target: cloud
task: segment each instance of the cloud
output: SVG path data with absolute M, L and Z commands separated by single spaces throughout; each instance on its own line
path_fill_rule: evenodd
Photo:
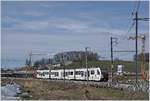
M 107 34 L 105 33 L 109 34 L 113 33 L 117 35 L 119 34 L 120 35 L 124 33 L 124 31 L 122 30 L 111 28 L 106 24 L 105 23 L 101 23 L 101 25 L 98 24 L 92 21 L 94 20 L 85 20 L 83 21 L 79 19 L 69 18 L 61 18 L 57 17 L 49 19 L 39 20 L 34 20 L 34 19 L 31 21 L 26 21 L 18 19 L 11 17 L 7 17 L 5 22 L 4 21 L 2 22 L 8 24 L 6 23 L 11 23 L 12 25 L 13 26 L 9 27 L 4 28 L 2 25 L 2 30 L 4 29 L 11 32 L 11 31 L 15 31 L 15 32 L 19 31 L 23 31 L 30 32 L 30 31 L 35 32 L 52 33 L 52 30 L 55 30 L 55 32 L 59 32 L 64 34 L 66 33 L 75 34 L 73 33 L 80 34 L 98 34 L 96 33 L 101 34 Z M 109 27 L 109 31 L 108 29 Z
M 23 30 L 32 31 L 30 30 L 35 30 L 35 31 L 43 29 L 47 27 L 48 27 L 48 22 L 46 21 L 33 20 L 31 21 L 26 21 L 14 18 L 15 17 L 8 17 L 4 20 L 6 21 L 3 21 L 3 23 L 9 25 L 10 24 L 13 26 L 9 27 L 3 27 L 2 25 L 2 30 L 5 29 L 6 30 L 15 31 L 19 30 L 17 31 Z
M 69 3 L 62 3 L 58 4 L 57 2 L 53 2 L 41 3 L 43 2 L 37 3 L 38 4 L 32 2 L 31 5 L 27 6 L 30 8 L 26 9 L 24 8 L 25 4 L 22 3 L 23 6 L 21 10 L 23 10 L 22 13 L 18 13 L 19 10 L 16 9 L 11 12 L 7 13 L 6 14 L 2 16 L 2 30 L 11 32 L 15 32 L 24 31 L 30 33 L 30 32 L 37 33 L 38 35 L 39 32 L 55 34 L 55 33 L 68 34 L 76 34 L 74 35 L 81 34 L 88 34 L 86 35 L 93 34 L 105 34 L 120 35 L 124 35 L 125 33 L 128 29 L 126 23 L 128 18 L 130 18 L 123 14 L 119 16 L 120 12 L 115 7 L 112 11 L 110 8 L 106 9 L 105 7 L 105 10 L 100 12 L 94 8 L 86 10 L 85 9 L 84 7 L 87 7 L 87 6 L 80 5 L 79 8 L 82 7 L 81 11 L 80 9 L 75 8 L 76 10 L 72 9 L 74 8 L 67 9 L 72 6 L 70 6 L 66 5 Z M 93 7 L 90 3 L 87 4 L 90 4 L 88 7 Z M 12 8 L 16 6 L 18 7 L 18 5 L 14 5 Z M 79 7 L 76 5 L 72 5 L 75 7 Z M 110 12 L 109 13 L 104 11 L 106 10 Z M 69 11 L 74 11 L 72 12 Z
M 48 15 L 48 14 L 44 12 L 34 11 L 36 10 L 32 11 L 34 10 L 28 12 L 24 12 L 23 15 L 25 16 L 38 17 L 43 17 Z

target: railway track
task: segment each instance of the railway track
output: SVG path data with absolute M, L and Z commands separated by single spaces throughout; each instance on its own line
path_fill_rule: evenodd
M 134 92 L 141 91 L 139 92 L 149 93 L 149 82 L 143 82 L 139 81 L 138 83 L 132 82 L 131 82 L 127 84 L 120 83 L 116 82 L 109 82 L 111 81 L 106 82 L 102 82 L 88 81 L 82 81 L 66 80 L 59 80 L 43 79 L 27 78 L 23 78 L 7 77 L 2 77 L 3 80 L 3 78 L 6 79 L 11 79 L 12 81 L 16 79 L 17 81 L 17 79 L 20 80 L 37 80 L 41 81 L 54 82 L 63 83 L 67 85 L 68 84 L 75 83 L 73 84 L 86 85 L 92 86 L 98 88 L 108 88 L 121 90 L 130 92 Z

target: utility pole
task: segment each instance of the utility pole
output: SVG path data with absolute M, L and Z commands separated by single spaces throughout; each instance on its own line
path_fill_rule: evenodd
M 136 21 L 135 32 L 136 30 L 136 38 L 135 42 L 136 48 L 136 54 L 135 59 L 136 57 L 135 61 L 136 67 L 136 82 L 138 82 L 138 68 L 137 65 L 138 67 L 137 62 L 138 55 L 137 57 L 138 51 L 138 20 L 149 21 L 149 18 L 138 18 L 138 12 L 135 13 L 135 17 L 136 18 L 132 19 Z
M 62 60 L 63 72 L 64 76 L 63 74 L 64 78 L 64 87 L 65 85 L 65 69 L 64 56 L 62 52 L 62 56 L 61 54 L 62 58 Z
M 142 61 L 141 68 L 142 79 L 145 80 L 146 80 L 145 67 L 145 53 L 144 55 L 145 49 L 145 35 L 143 36 L 141 36 L 142 42 L 142 48 L 141 57 Z
M 29 53 L 29 67 L 33 66 L 32 65 L 32 53 L 33 52 Z
M 118 38 L 112 37 L 110 37 L 111 50 L 111 79 L 113 83 L 113 71 L 114 67 L 113 54 L 113 45 L 116 44 L 114 45 L 118 44 L 117 39 L 118 41 Z
M 85 64 L 87 71 L 87 76 L 86 80 L 87 78 L 87 84 L 88 82 L 88 72 L 87 59 L 87 51 L 88 47 L 85 47 Z
M 141 39 L 142 43 L 141 52 L 141 61 L 142 59 L 141 69 L 142 79 L 145 80 L 146 79 L 145 68 L 145 58 L 144 54 L 145 50 L 145 37 L 146 39 L 145 35 L 141 35 L 137 37 L 139 39 Z M 129 39 L 135 40 L 136 38 L 136 37 L 129 37 Z
M 52 64 L 54 63 L 50 63 L 49 70 L 49 77 L 51 80 L 51 71 L 53 67 Z
M 111 81 L 113 81 L 113 69 L 114 65 L 113 64 L 113 37 L 111 37 Z
M 89 78 L 88 65 L 87 60 L 87 56 L 88 48 L 91 48 L 89 47 L 85 47 L 85 64 L 87 71 L 87 76 L 86 80 L 87 78 L 87 84 L 89 79 Z
M 135 25 L 136 33 L 136 37 L 135 44 L 136 48 L 135 46 L 136 50 L 135 60 L 136 70 L 136 84 L 138 81 L 138 66 L 137 62 L 138 54 L 138 12 L 136 12 L 135 15 L 136 27 Z
M 26 79 L 27 77 L 28 69 L 31 68 L 32 64 L 32 53 L 33 52 L 29 53 L 29 61 L 26 61 L 30 63 L 28 64 L 27 62 L 28 66 L 26 68 Z

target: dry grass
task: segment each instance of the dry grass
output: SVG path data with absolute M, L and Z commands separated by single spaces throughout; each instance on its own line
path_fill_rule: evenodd
M 97 88 L 83 85 L 67 84 L 64 87 L 64 83 L 56 82 L 52 82 L 37 80 L 32 80 L 26 79 L 28 80 L 22 79 L 16 79 L 15 81 L 22 86 L 23 90 L 31 94 L 32 96 L 33 97 L 29 99 L 35 100 L 39 99 L 44 100 L 104 100 L 102 99 L 107 100 L 134 100 L 132 99 L 137 100 L 135 99 L 142 100 L 148 100 L 148 93 L 147 95 L 143 93 L 130 93 L 123 91 L 106 88 Z

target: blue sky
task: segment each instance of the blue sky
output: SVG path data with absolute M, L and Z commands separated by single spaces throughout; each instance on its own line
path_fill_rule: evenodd
M 137 2 L 133 1 L 117 2 L 112 1 L 106 2 L 101 1 L 91 2 L 72 2 L 74 1 L 68 2 L 54 2 L 46 1 L 48 2 L 30 1 L 19 2 L 12 1 L 14 2 L 2 2 L 1 22 L 2 24 L 2 66 L 14 67 L 19 66 L 23 66 L 24 64 L 25 58 L 27 58 L 30 51 L 38 53 L 48 53 L 51 57 L 58 52 L 74 50 L 84 50 L 85 46 L 91 47 L 91 51 L 98 52 L 102 57 L 106 57 L 106 59 L 110 59 L 110 36 L 118 37 L 119 44 L 114 48 L 117 50 L 134 50 L 134 41 L 123 39 L 122 35 L 123 36 L 134 36 L 135 32 L 133 28 L 130 32 L 131 33 L 127 33 L 127 31 L 132 22 L 133 15 L 131 14 L 134 9 Z M 148 8 L 149 7 L 148 2 L 141 1 L 139 11 L 139 17 L 149 17 Z M 148 22 L 142 21 L 139 24 L 139 33 L 147 33 L 146 35 L 148 36 Z M 122 59 L 132 60 L 133 53 L 123 53 L 121 54 L 119 53 L 114 55 L 117 57 L 118 56 Z M 148 52 L 148 40 L 146 40 L 146 49 Z

